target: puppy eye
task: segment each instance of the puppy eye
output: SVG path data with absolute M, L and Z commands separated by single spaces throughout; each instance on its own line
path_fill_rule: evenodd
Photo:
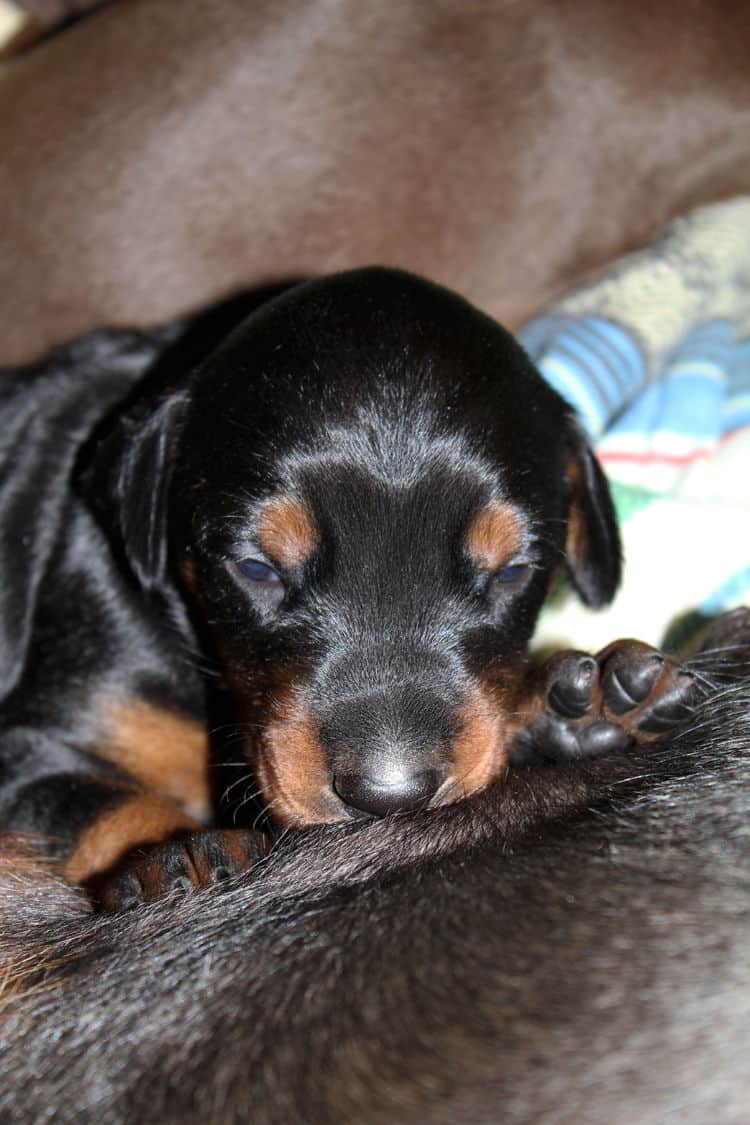
M 281 581 L 279 574 L 269 565 L 257 559 L 249 558 L 240 560 L 235 564 L 238 572 L 241 576 L 254 583 L 264 584 L 268 585 L 273 584 L 279 584 Z
M 505 585 L 519 584 L 527 579 L 530 573 L 531 568 L 527 565 L 523 564 L 513 564 L 502 567 L 494 573 L 493 577 L 496 582 Z

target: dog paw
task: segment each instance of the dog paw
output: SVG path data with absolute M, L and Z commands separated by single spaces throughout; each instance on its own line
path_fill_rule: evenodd
M 97 904 L 103 911 L 125 911 L 166 896 L 181 895 L 200 887 L 217 884 L 251 869 L 268 851 L 267 838 L 260 832 L 240 830 L 205 830 L 188 833 L 145 850 L 134 851 L 116 870 L 90 889 Z
M 650 743 L 660 738 L 689 716 L 700 695 L 700 682 L 691 672 L 652 647 L 634 640 L 619 640 L 594 656 L 574 651 L 564 651 L 553 657 L 543 668 L 528 709 L 529 722 L 516 736 L 510 750 L 511 765 L 526 765 L 539 760 L 567 760 L 593 757 Z

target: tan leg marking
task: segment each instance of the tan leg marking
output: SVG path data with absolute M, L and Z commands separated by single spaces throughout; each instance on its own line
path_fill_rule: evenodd
M 63 874 L 72 882 L 81 883 L 108 870 L 133 848 L 162 842 L 179 831 L 199 828 L 200 824 L 175 803 L 152 794 L 134 794 L 125 798 L 123 803 L 99 817 L 82 835 L 63 868 Z
M 99 756 L 117 765 L 148 789 L 177 801 L 196 821 L 207 822 L 210 810 L 210 795 L 208 773 L 209 744 L 206 728 L 201 722 L 149 704 L 138 698 L 114 706 L 108 714 L 106 733 L 97 752 Z

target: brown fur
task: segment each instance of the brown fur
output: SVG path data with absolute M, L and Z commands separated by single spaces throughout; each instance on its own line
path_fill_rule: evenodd
M 455 788 L 457 793 L 467 796 L 477 792 L 499 776 L 508 763 L 507 745 L 509 741 L 503 708 L 498 708 L 497 701 L 489 690 L 472 691 L 464 710 L 463 719 L 458 736 L 453 743 L 451 756 L 452 764 L 451 776 L 445 784 Z
M 332 822 L 340 819 L 340 812 L 328 807 L 327 792 L 330 781 L 325 751 L 320 744 L 316 727 L 310 715 L 291 692 L 278 708 L 276 716 L 269 723 L 264 733 L 262 747 L 259 752 L 254 741 L 248 748 L 249 757 L 254 761 L 264 802 L 269 808 L 278 823 L 287 825 Z
M 572 486 L 573 492 L 570 506 L 566 544 L 566 554 L 575 558 L 582 558 L 586 557 L 589 547 L 585 514 L 582 502 L 583 485 L 580 468 L 576 460 L 571 457 L 567 469 L 567 474 Z
M 207 819 L 210 805 L 208 777 L 208 736 L 204 723 L 147 703 L 142 700 L 133 700 L 112 707 L 109 718 L 109 735 L 97 747 L 98 756 L 115 763 L 148 789 L 174 800 L 199 821 Z
M 313 552 L 318 542 L 318 535 L 309 513 L 303 504 L 291 497 L 283 497 L 273 501 L 264 509 L 259 530 L 259 537 L 261 545 L 271 560 L 279 566 L 288 568 L 301 566 Z
M 497 504 L 487 508 L 480 512 L 473 522 L 467 534 L 467 549 L 473 561 L 484 570 L 493 571 L 498 569 L 509 561 L 521 546 L 521 529 L 517 516 L 509 506 Z
M 148 794 L 137 794 L 126 798 L 122 804 L 102 815 L 83 833 L 76 846 L 65 862 L 63 873 L 72 883 L 83 883 L 112 868 L 133 848 L 161 842 L 178 832 L 201 826 L 173 802 Z

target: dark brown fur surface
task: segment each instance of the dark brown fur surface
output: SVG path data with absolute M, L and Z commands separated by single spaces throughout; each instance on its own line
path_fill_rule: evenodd
M 736 0 L 666 0 L 635 11 L 629 0 L 401 0 L 396 4 L 223 0 L 129 0 L 109 7 L 0 69 L 0 211 L 4 223 L 0 255 L 0 364 L 18 363 L 92 327 L 164 322 L 241 287 L 379 262 L 410 269 L 454 288 L 512 328 L 621 253 L 650 241 L 670 217 L 707 201 L 750 190 L 750 8 Z

